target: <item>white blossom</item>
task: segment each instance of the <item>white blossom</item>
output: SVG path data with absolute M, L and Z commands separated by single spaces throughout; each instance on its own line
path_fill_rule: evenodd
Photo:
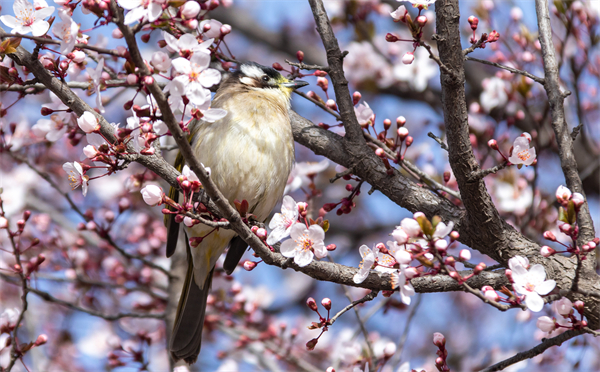
M 73 190 L 81 186 L 84 197 L 87 195 L 88 188 L 88 184 L 89 176 L 85 175 L 82 167 L 80 163 L 76 162 L 68 163 L 63 164 L 63 171 L 67 172 L 69 181 L 71 186 Z
M 195 53 L 190 60 L 181 57 L 176 59 L 172 63 L 173 67 L 180 75 L 173 79 L 182 83 L 185 87 L 185 94 L 192 103 L 196 105 L 201 105 L 210 100 L 210 92 L 207 88 L 219 83 L 221 76 L 220 72 L 214 69 L 208 68 L 210 61 L 210 56 L 203 53 Z
M 391 275 L 392 287 L 394 289 L 399 288 L 399 292 L 402 302 L 407 305 L 410 305 L 411 301 L 411 297 L 414 296 L 415 292 L 414 288 L 411 283 L 407 280 L 405 271 L 408 265 L 400 265 L 400 271 L 397 271 Z
M 272 230 L 267 239 L 267 244 L 272 245 L 280 241 L 290 235 L 292 225 L 297 222 L 299 214 L 297 204 L 293 198 L 287 195 L 283 199 L 281 209 L 281 213 L 275 213 L 269 224 L 269 228 Z
M 47 119 L 42 119 L 38 120 L 36 124 L 31 128 L 33 133 L 38 137 L 45 137 L 49 142 L 54 142 L 61 138 L 66 132 L 68 128 L 62 121 Z
M 47 32 L 50 26 L 48 22 L 43 20 L 54 12 L 55 8 L 53 7 L 47 7 L 36 10 L 34 9 L 33 5 L 25 0 L 15 0 L 13 4 L 13 9 L 15 16 L 7 15 L 0 16 L 0 20 L 7 26 L 12 28 L 11 33 L 15 34 L 17 33 L 25 35 L 31 32 L 33 36 L 42 36 Z
M 525 135 L 521 135 L 515 139 L 513 145 L 513 149 L 512 154 L 509 158 L 509 161 L 513 164 L 517 165 L 522 164 L 527 166 L 532 165 L 536 158 L 536 152 L 535 148 L 529 148 L 530 141 Z
M 178 39 L 166 32 L 163 32 L 163 36 L 168 47 L 183 57 L 188 57 L 198 52 L 206 54 L 210 54 L 210 50 L 207 48 L 213 43 L 214 39 L 209 39 L 200 43 L 194 35 L 188 33 L 184 34 Z
M 358 122 L 361 126 L 366 127 L 374 124 L 375 115 L 373 111 L 366 102 L 364 102 L 354 107 L 355 114 L 357 118 Z
M 482 83 L 484 89 L 480 96 L 480 104 L 488 114 L 494 107 L 504 106 L 508 100 L 508 96 L 506 92 L 506 83 L 501 78 L 497 77 L 491 77 L 493 78 L 484 79 Z
M 86 133 L 91 133 L 99 129 L 99 126 L 98 121 L 96 117 L 92 112 L 88 111 L 86 111 L 77 119 L 78 127 Z
M 102 104 L 101 96 L 100 91 L 101 93 L 101 81 L 104 65 L 104 59 L 100 59 L 95 69 L 87 68 L 86 70 L 90 77 L 92 85 L 92 89 L 96 92 L 96 104 L 101 113 L 106 112 Z
M 144 201 L 149 205 L 153 206 L 158 204 L 162 202 L 163 194 L 163 190 L 159 186 L 153 185 L 146 185 L 141 191 L 142 196 Z
M 288 257 L 293 257 L 296 264 L 302 267 L 311 263 L 314 255 L 315 257 L 322 258 L 327 255 L 327 251 L 323 242 L 325 231 L 318 225 L 312 225 L 307 229 L 305 225 L 301 223 L 297 223 L 292 226 L 290 233 L 291 238 L 283 242 L 280 247 L 280 250 L 283 256 Z
M 513 286 L 514 290 L 518 293 L 525 296 L 525 304 L 532 312 L 539 312 L 543 307 L 544 301 L 540 295 L 545 295 L 549 293 L 555 288 L 556 284 L 555 280 L 546 280 L 546 274 L 543 266 L 538 264 L 532 266 L 529 270 L 525 269 L 522 265 L 513 265 L 512 272 L 512 277 L 514 281 Z
M 124 23 L 127 25 L 135 22 L 139 20 L 147 20 L 150 22 L 156 21 L 162 13 L 162 3 L 165 1 L 149 0 L 117 0 L 117 3 L 123 8 L 130 11 L 125 16 Z
M 79 25 L 75 22 L 73 20 L 64 9 L 60 9 L 58 14 L 61 22 L 57 24 L 53 27 L 53 34 L 61 40 L 60 46 L 60 50 L 61 54 L 66 55 L 72 52 L 77 40 L 77 35 L 79 31 Z
M 363 245 L 359 248 L 359 252 L 361 256 L 361 260 L 358 271 L 354 274 L 353 281 L 357 284 L 362 283 L 367 277 L 372 267 L 375 262 L 376 257 L 374 252 L 369 248 L 365 245 Z

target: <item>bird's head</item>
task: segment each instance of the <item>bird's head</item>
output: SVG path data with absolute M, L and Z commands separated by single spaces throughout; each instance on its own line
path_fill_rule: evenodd
M 247 62 L 240 65 L 238 70 L 233 75 L 237 82 L 247 88 L 254 90 L 263 90 L 266 92 L 272 92 L 276 91 L 282 93 L 288 100 L 295 89 L 308 85 L 308 83 L 300 80 L 288 80 L 276 70 L 274 68 L 268 67 L 252 62 Z

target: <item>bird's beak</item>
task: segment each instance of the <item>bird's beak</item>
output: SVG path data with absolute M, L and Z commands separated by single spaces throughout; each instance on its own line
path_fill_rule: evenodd
M 309 84 L 309 83 L 304 81 L 298 80 L 293 80 L 285 83 L 281 83 L 280 86 L 283 87 L 294 89 L 294 90 L 305 86 Z

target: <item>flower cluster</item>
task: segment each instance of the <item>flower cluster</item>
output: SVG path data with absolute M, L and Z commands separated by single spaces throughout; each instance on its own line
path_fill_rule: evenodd
M 545 316 L 539 317 L 536 323 L 537 327 L 542 331 L 548 334 L 548 337 L 552 337 L 568 329 L 580 329 L 587 326 L 587 321 L 584 320 L 584 303 L 581 301 L 577 301 L 573 303 L 567 298 L 564 297 L 559 300 L 554 302 L 552 305 L 553 310 L 558 317 L 553 317 Z M 574 308 L 579 314 L 579 320 L 574 313 Z
M 586 201 L 584 197 L 581 193 L 573 193 L 566 187 L 562 185 L 557 188 L 555 195 L 557 201 L 561 206 L 559 207 L 558 224 L 558 230 L 570 238 L 571 244 L 566 244 L 558 240 L 555 234 L 551 231 L 545 231 L 543 235 L 547 240 L 551 241 L 563 246 L 565 249 L 559 251 L 545 245 L 540 250 L 541 256 L 548 257 L 558 253 L 567 253 L 574 254 L 585 260 L 587 254 L 595 250 L 600 242 L 600 238 L 595 238 L 579 247 L 577 243 L 577 239 L 579 235 L 579 228 L 577 224 L 577 215 Z
M 267 244 L 274 244 L 289 236 L 291 238 L 281 243 L 280 250 L 281 254 L 286 257 L 293 258 L 296 265 L 303 267 L 311 263 L 314 257 L 323 258 L 327 256 L 328 249 L 334 248 L 326 247 L 324 244 L 325 231 L 329 223 L 321 218 L 316 221 L 307 218 L 307 204 L 302 202 L 297 203 L 289 196 L 285 196 L 282 204 L 281 213 L 276 213 L 268 226 L 273 229 L 267 238 Z

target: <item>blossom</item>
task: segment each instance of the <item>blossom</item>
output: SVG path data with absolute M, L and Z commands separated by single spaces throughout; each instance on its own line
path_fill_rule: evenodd
M 141 191 L 142 196 L 144 201 L 149 205 L 153 206 L 158 204 L 162 202 L 163 196 L 164 195 L 163 191 L 159 186 L 153 185 L 146 185 Z
M 80 129 L 89 134 L 98 130 L 100 126 L 99 127 L 98 121 L 95 115 L 91 111 L 86 111 L 76 120 Z
M 200 105 L 204 104 L 208 100 L 210 100 L 210 92 L 206 89 L 218 83 L 221 78 L 220 72 L 214 69 L 208 68 L 210 61 L 210 56 L 203 53 L 195 53 L 190 60 L 183 58 L 177 58 L 172 63 L 173 67 L 180 75 L 173 79 L 182 83 L 185 87 L 185 94 L 193 104 Z
M 513 271 L 518 270 L 517 267 L 520 266 L 524 268 L 525 269 L 529 268 L 529 260 L 525 257 L 520 256 L 517 256 L 510 258 L 508 262 L 509 268 Z
M 206 54 L 210 54 L 209 46 L 213 43 L 214 39 L 209 39 L 199 44 L 196 36 L 187 33 L 183 35 L 178 39 L 168 33 L 163 31 L 163 36 L 168 47 L 179 54 L 182 57 L 188 57 L 196 53 L 200 52 Z
M 525 304 L 532 312 L 538 312 L 543 308 L 544 302 L 540 295 L 545 295 L 549 293 L 555 288 L 556 284 L 555 280 L 546 280 L 546 274 L 542 265 L 537 264 L 532 266 L 529 270 L 520 265 L 514 265 L 511 267 L 513 281 L 514 279 L 513 287 L 517 293 L 525 296 Z
M 32 126 L 32 130 L 34 134 L 38 137 L 45 137 L 48 141 L 52 142 L 56 141 L 62 137 L 66 132 L 68 128 L 62 121 L 58 121 L 47 119 L 39 119 L 36 124 Z
M 572 195 L 571 190 L 566 187 L 562 185 L 560 185 L 557 189 L 555 195 L 558 202 L 562 204 L 570 200 Z
M 435 3 L 435 0 L 400 0 L 398 1 L 410 2 L 415 8 L 428 9 L 428 6 Z
M 92 159 L 98 155 L 98 151 L 97 150 L 94 146 L 90 145 L 86 145 L 83 149 L 84 156 L 85 155 L 88 159 Z
M 402 58 L 401 60 L 403 64 L 408 65 L 412 64 L 415 58 L 413 52 L 407 52 Z
M 191 19 L 196 17 L 200 11 L 201 9 L 199 4 L 195 1 L 187 1 L 182 7 L 181 5 L 180 11 L 183 18 L 187 19 Z
M 372 44 L 367 41 L 357 42 L 352 41 L 346 48 L 348 54 L 344 59 L 343 63 L 344 70 L 347 71 L 346 77 L 352 84 L 357 85 L 366 81 L 375 81 L 378 87 L 385 87 L 389 86 L 393 83 L 393 79 L 390 79 L 392 71 L 391 67 L 384 57 L 376 52 Z
M 407 11 L 404 5 L 401 5 L 394 11 L 390 13 L 390 15 L 394 20 L 394 22 L 403 21 L 404 21 L 407 13 Z
M 554 302 L 553 306 L 556 312 L 557 313 L 562 316 L 566 318 L 567 317 L 573 312 L 573 304 L 568 298 L 564 297 L 559 300 Z
M 281 245 L 280 250 L 283 256 L 288 257 L 293 257 L 296 264 L 302 267 L 307 265 L 313 260 L 313 255 L 322 258 L 327 255 L 327 251 L 323 242 L 325 231 L 318 225 L 312 225 L 307 229 L 303 223 L 297 223 L 292 226 L 290 233 L 291 239 L 284 241 Z
M 366 279 L 370 272 L 371 268 L 375 262 L 376 257 L 374 252 L 369 248 L 365 245 L 363 245 L 358 249 L 362 259 L 360 263 L 358 272 L 354 275 L 353 280 L 356 284 L 360 284 Z
M 496 107 L 505 105 L 508 101 L 508 97 L 506 91 L 506 84 L 501 78 L 497 77 L 486 79 L 483 80 L 482 85 L 484 89 L 480 96 L 480 103 L 483 108 L 489 113 L 492 109 Z
M 366 127 L 374 124 L 375 116 L 373 111 L 366 102 L 364 102 L 354 107 L 354 109 L 358 122 L 362 127 Z
M 509 158 L 509 161 L 513 164 L 517 165 L 522 164 L 528 166 L 534 162 L 536 158 L 536 152 L 535 148 L 529 148 L 530 141 L 525 135 L 521 135 L 515 139 L 513 145 L 513 149 L 512 154 Z
M 162 12 L 162 4 L 160 4 L 160 1 L 152 0 L 117 0 L 117 3 L 123 8 L 130 11 L 126 15 L 124 21 L 126 25 L 133 23 L 141 19 L 145 19 L 147 18 L 149 22 L 153 22 L 157 20 L 160 16 Z
M 537 319 L 536 325 L 538 328 L 544 332 L 550 333 L 556 329 L 556 325 L 555 321 L 551 318 L 547 316 L 543 316 Z
M 503 212 L 510 212 L 519 215 L 523 215 L 531 205 L 533 201 L 533 190 L 532 188 L 525 179 L 520 178 L 513 184 L 499 181 L 495 183 L 494 188 L 495 198 L 498 200 L 496 204 L 499 210 Z
M 269 228 L 272 230 L 267 239 L 267 244 L 272 245 L 280 241 L 289 235 L 293 224 L 297 222 L 299 214 L 297 205 L 294 199 L 287 195 L 283 198 L 281 213 L 275 213 L 269 224 Z
M 20 310 L 16 307 L 14 308 L 8 308 L 4 310 L 0 316 L 0 328 L 6 328 L 11 329 L 15 327 L 16 327 L 18 319 L 20 314 Z
M 82 191 L 84 196 L 88 195 L 87 194 L 88 188 L 88 184 L 89 176 L 85 175 L 82 167 L 80 163 L 76 162 L 70 163 L 68 162 L 62 165 L 65 172 L 67 172 L 69 181 L 71 186 L 73 190 L 82 185 Z
M 161 51 L 160 51 L 153 53 L 151 61 L 152 66 L 154 66 L 158 71 L 165 72 L 171 67 L 171 60 L 167 54 Z
M 400 246 L 397 241 L 387 241 L 388 250 L 398 263 L 403 264 L 409 264 L 413 259 L 411 254 L 405 249 L 405 245 Z
M 435 238 L 440 239 L 444 239 L 452 230 L 454 226 L 454 222 L 450 221 L 447 226 L 444 222 L 439 222 L 436 226 L 435 230 L 432 237 L 435 239 Z
M 411 218 L 406 218 L 401 221 L 401 227 L 409 236 L 410 237 L 414 238 L 420 236 L 422 232 L 419 224 L 415 219 Z
M 407 279 L 405 270 L 409 265 L 400 265 L 400 271 L 397 271 L 391 275 L 391 283 L 393 289 L 399 288 L 399 292 L 402 302 L 407 305 L 410 305 L 411 301 L 411 298 L 415 293 L 414 287 L 412 285 Z
M 103 71 L 104 65 L 104 59 L 100 59 L 97 65 L 96 69 L 88 68 L 86 70 L 90 77 L 92 81 L 92 88 L 96 93 L 96 104 L 101 113 L 106 112 L 102 104 L 101 95 L 100 93 L 101 89 L 101 79 Z
M 60 52 L 64 55 L 68 54 L 73 51 L 73 49 L 77 40 L 77 35 L 79 31 L 79 26 L 68 14 L 65 10 L 61 9 L 59 12 L 59 16 L 62 22 L 55 25 L 53 29 L 53 34 L 61 40 L 60 47 Z
M 47 7 L 36 10 L 34 9 L 33 5 L 25 0 L 14 0 L 13 9 L 15 16 L 6 15 L 0 16 L 0 20 L 7 26 L 12 28 L 11 33 L 27 34 L 31 32 L 33 36 L 42 36 L 47 32 L 50 26 L 44 19 L 50 16 L 54 11 L 55 7 Z

